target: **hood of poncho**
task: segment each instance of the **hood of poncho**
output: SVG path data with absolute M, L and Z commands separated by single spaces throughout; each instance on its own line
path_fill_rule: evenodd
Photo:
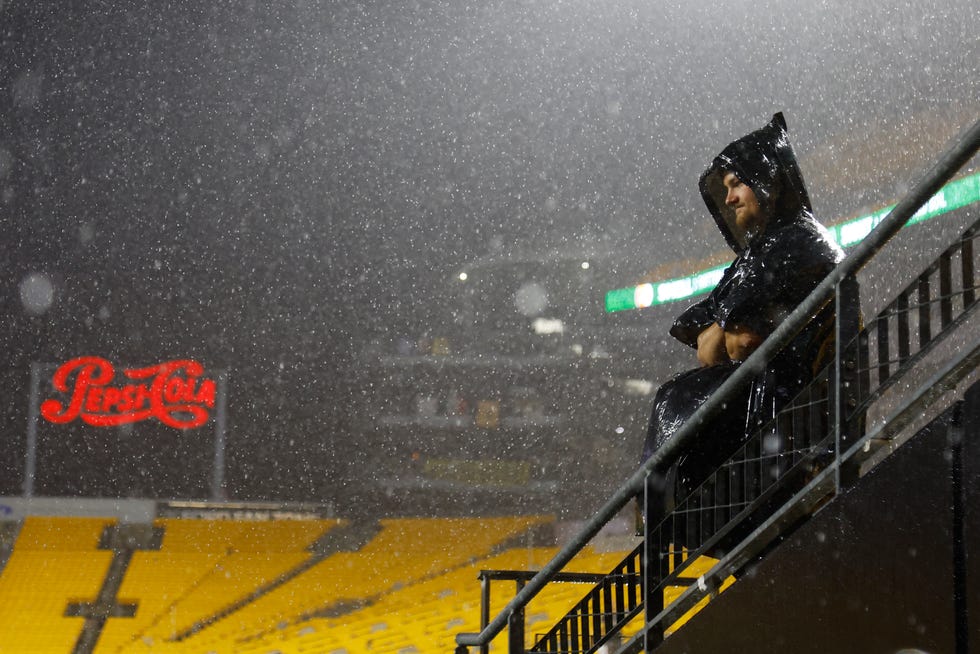
M 729 245 L 739 255 L 749 247 L 751 241 L 769 232 L 812 215 L 811 204 L 794 151 L 789 141 L 786 123 L 782 113 L 776 113 L 768 124 L 731 143 L 715 158 L 700 177 L 699 188 L 709 211 Z M 768 220 L 763 232 L 749 236 L 736 225 L 734 210 L 725 203 L 727 191 L 722 181 L 727 172 L 732 172 L 753 190 Z

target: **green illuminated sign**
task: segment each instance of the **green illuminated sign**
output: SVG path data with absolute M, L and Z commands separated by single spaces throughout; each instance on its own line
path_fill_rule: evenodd
M 607 292 L 605 296 L 605 310 L 610 313 L 624 310 L 644 308 L 685 299 L 708 292 L 714 288 L 728 264 L 696 272 L 691 275 Z M 980 172 L 949 183 L 940 190 L 913 215 L 906 225 L 919 223 L 980 200 Z M 894 204 L 871 214 L 852 219 L 828 228 L 833 240 L 842 247 L 851 247 L 862 240 L 895 208 Z

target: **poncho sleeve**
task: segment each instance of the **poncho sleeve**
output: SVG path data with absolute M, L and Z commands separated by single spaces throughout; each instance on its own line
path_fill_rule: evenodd
M 691 306 L 676 318 L 669 332 L 674 338 L 691 347 L 697 347 L 697 338 L 701 331 L 713 324 L 716 320 L 718 298 L 728 286 L 736 266 L 734 262 L 724 273 L 721 279 L 709 296 Z
M 837 259 L 834 253 L 816 233 L 793 226 L 779 231 L 764 243 L 757 254 L 745 257 L 733 272 L 731 281 L 717 298 L 714 307 L 714 319 L 725 330 L 736 324 L 747 327 L 762 337 L 768 337 L 785 316 L 804 300 L 807 296 L 833 268 Z

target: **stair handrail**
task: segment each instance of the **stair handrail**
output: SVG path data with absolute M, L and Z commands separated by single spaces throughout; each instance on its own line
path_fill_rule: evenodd
M 980 118 L 946 149 L 936 162 L 892 210 L 817 286 L 703 404 L 692 415 L 664 445 L 653 453 L 617 490 L 572 538 L 479 633 L 460 633 L 456 635 L 457 651 L 472 646 L 486 646 L 506 627 L 510 616 L 533 599 L 555 575 L 559 572 L 642 490 L 646 477 L 657 469 L 664 469 L 677 459 L 694 439 L 700 426 L 717 416 L 743 385 L 765 370 L 767 363 L 801 331 L 809 321 L 834 295 L 838 285 L 861 270 L 934 194 L 938 192 L 980 149 Z

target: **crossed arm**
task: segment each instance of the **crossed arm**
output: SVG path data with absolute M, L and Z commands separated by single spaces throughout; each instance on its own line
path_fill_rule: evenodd
M 697 336 L 697 358 L 702 367 L 716 365 L 730 360 L 735 361 L 743 361 L 765 340 L 756 333 L 740 325 L 729 326 L 728 330 L 723 330 L 717 323 L 713 323 Z

